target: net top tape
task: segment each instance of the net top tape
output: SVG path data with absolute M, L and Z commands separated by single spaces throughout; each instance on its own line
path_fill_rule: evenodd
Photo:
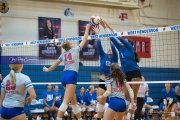
M 142 84 L 146 83 L 151 84 L 159 84 L 172 83 L 179 83 L 179 80 L 169 80 L 165 81 L 152 81 L 138 82 L 126 82 L 129 84 Z M 49 84 L 61 84 L 61 82 L 34 82 L 31 84 L 36 85 Z M 77 84 L 98 84 L 96 85 L 101 84 L 105 84 L 105 82 L 77 82 Z
M 162 27 L 156 28 L 152 28 L 136 30 L 127 31 L 114 33 L 99 34 L 95 35 L 90 35 L 89 34 L 88 39 L 97 39 L 113 37 L 124 36 L 130 36 L 144 34 L 156 33 L 161 32 L 176 31 L 180 30 L 180 25 L 173 25 L 175 26 Z M 56 39 L 44 40 L 28 41 L 24 42 L 6 43 L 2 43 L 1 46 L 2 47 L 15 47 L 20 46 L 31 45 L 44 44 L 53 43 L 53 40 L 55 40 L 55 42 L 61 42 L 65 40 L 75 41 L 79 41 L 83 39 L 83 36 L 78 36 L 74 37 L 60 38 Z

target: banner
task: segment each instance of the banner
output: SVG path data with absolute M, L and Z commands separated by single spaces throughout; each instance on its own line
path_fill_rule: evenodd
M 39 30 L 39 40 L 46 40 L 60 38 L 61 36 L 61 19 L 57 18 L 52 18 L 40 17 L 38 18 Z M 61 47 L 60 47 L 57 45 L 53 43 L 46 43 L 48 44 L 43 44 L 39 45 L 39 57 L 46 58 L 56 59 L 60 56 L 61 52 Z M 56 44 L 61 44 L 59 43 L 58 43 Z
M 88 40 L 81 51 L 80 52 L 80 59 L 83 60 L 99 60 L 99 56 L 97 47 L 97 43 L 96 39 L 90 39 L 92 40 Z M 86 25 L 90 22 L 88 21 L 78 21 L 79 23 L 79 36 L 83 36 L 85 31 Z M 92 28 L 90 28 L 89 35 L 95 35 L 94 30 L 93 32 Z M 79 43 L 81 42 L 80 40 Z
M 140 58 L 151 58 L 151 42 L 149 37 L 134 36 L 123 36 L 123 38 L 131 38 L 134 42 L 134 49 L 136 53 L 137 53 Z

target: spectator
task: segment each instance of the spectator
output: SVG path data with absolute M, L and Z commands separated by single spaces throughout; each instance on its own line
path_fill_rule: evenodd
M 86 105 L 86 109 L 89 111 L 95 111 L 96 105 L 94 100 L 93 99 L 94 86 L 93 85 L 89 86 L 89 87 L 86 92 L 85 99 L 86 99 L 85 103 Z
M 77 101 L 79 106 L 81 108 L 81 112 L 82 110 L 84 113 L 85 109 L 85 99 L 86 101 L 85 96 L 85 89 L 82 85 L 80 88 L 80 92 L 76 94 Z
M 146 83 L 142 84 L 141 83 L 137 96 L 137 108 L 135 112 L 135 120 L 137 119 L 140 120 L 140 115 L 143 107 L 144 101 L 145 93 L 148 92 L 149 88 L 148 89 L 148 84 Z M 145 81 L 145 79 L 142 75 L 141 79 L 142 77 L 142 81 Z
M 180 82 L 175 88 L 175 95 L 177 99 L 178 102 L 180 99 Z
M 54 116 L 55 117 L 53 113 L 54 112 L 58 113 L 56 112 L 58 112 L 58 108 L 54 106 L 55 104 L 56 99 L 55 98 L 55 94 L 52 90 L 52 85 L 50 84 L 48 84 L 46 85 L 47 89 L 48 90 L 44 91 L 44 92 L 42 96 L 42 97 L 44 100 L 44 110 L 48 115 L 49 118 L 47 119 L 54 120 Z
M 164 106 L 165 118 L 166 120 L 169 114 L 170 111 L 171 114 L 171 120 L 175 120 L 176 119 L 175 116 L 175 112 L 177 107 L 175 94 L 175 90 L 172 88 L 171 87 L 171 83 L 165 83 L 165 87 L 162 91 L 163 100 L 165 108 Z
M 55 107 L 59 108 L 62 103 L 62 95 L 63 94 L 59 93 L 59 89 L 58 85 L 56 85 L 53 87 L 54 91 L 56 100 L 55 105 Z

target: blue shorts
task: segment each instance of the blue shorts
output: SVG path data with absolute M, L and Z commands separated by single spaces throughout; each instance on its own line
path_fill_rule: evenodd
M 125 100 L 120 98 L 115 97 L 111 97 L 113 98 L 110 98 L 109 108 L 115 111 L 116 112 L 125 112 L 126 108 L 126 104 Z
M 68 84 L 75 84 L 76 86 L 77 82 L 77 72 L 73 71 L 65 71 L 63 74 L 61 82 L 63 87 L 64 85 L 64 87 Z
M 25 113 L 24 110 L 24 108 L 22 107 L 6 108 L 3 106 L 2 105 L 1 116 L 3 119 L 11 119 L 15 117 Z

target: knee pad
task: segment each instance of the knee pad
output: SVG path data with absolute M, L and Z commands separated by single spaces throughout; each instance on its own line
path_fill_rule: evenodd
M 153 111 L 153 109 L 150 109 L 150 113 L 154 112 Z
M 109 104 L 107 103 L 106 102 L 104 107 L 107 108 L 108 108 Z
M 74 113 L 75 114 L 79 113 L 80 112 L 79 107 L 76 103 L 75 105 L 72 105 L 72 110 Z
M 68 106 L 67 104 L 63 102 L 59 108 L 60 111 L 65 112 L 67 110 Z
M 84 107 L 80 109 L 84 112 L 85 110 L 86 112 L 86 108 Z
M 47 111 L 49 118 L 53 117 L 53 114 L 51 110 Z
M 175 112 L 171 112 L 171 117 L 175 117 Z
M 145 112 L 145 108 L 143 106 L 142 110 L 143 114 Z
M 104 105 L 99 104 L 98 106 L 98 110 L 96 111 L 100 112 L 104 112 L 104 108 L 105 110 Z

